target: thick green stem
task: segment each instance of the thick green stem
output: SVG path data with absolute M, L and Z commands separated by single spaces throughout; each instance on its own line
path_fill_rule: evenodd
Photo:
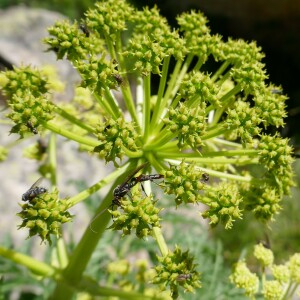
M 110 190 L 105 198 L 97 210 L 95 216 L 103 211 L 103 212 L 99 217 L 93 219 L 93 229 L 92 231 L 90 224 L 87 228 L 83 236 L 80 240 L 73 253 L 70 257 L 69 263 L 67 267 L 63 272 L 64 282 L 59 282 L 53 295 L 53 299 L 71 299 L 74 292 L 70 287 L 76 287 L 80 282 L 84 271 L 89 261 L 91 256 L 95 249 L 97 245 L 99 240 L 102 236 L 107 227 L 108 222 L 111 220 L 110 214 L 106 211 L 104 211 L 107 208 L 111 205 L 113 196 L 113 190 L 115 189 L 116 185 L 121 183 L 127 175 L 125 169 L 128 165 L 126 165 L 114 172 L 114 178 L 118 173 L 123 174 L 117 180 Z M 62 294 L 65 298 L 59 298 Z M 65 283 L 68 283 L 67 287 Z M 88 192 L 89 188 L 86 192 Z M 73 200 L 74 203 L 74 197 Z

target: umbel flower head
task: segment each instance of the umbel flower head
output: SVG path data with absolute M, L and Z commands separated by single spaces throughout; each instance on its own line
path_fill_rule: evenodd
M 56 53 L 58 59 L 69 59 L 81 77 L 80 88 L 89 91 L 93 101 L 88 110 L 94 118 L 85 118 L 87 108 L 71 102 L 67 112 L 61 104 L 54 105 L 50 100 L 49 81 L 44 74 L 27 67 L 1 73 L 0 84 L 5 94 L 10 97 L 9 104 L 11 111 L 8 116 L 15 123 L 12 132 L 17 132 L 23 137 L 25 133 L 47 129 L 80 143 L 80 149 L 97 154 L 100 158 L 118 165 L 125 160 L 134 165 L 139 161 L 148 161 L 158 174 L 165 175 L 165 191 L 169 194 L 175 194 L 175 206 L 200 203 L 207 205 L 207 210 L 201 214 L 214 226 L 222 222 L 228 230 L 245 210 L 252 212 L 258 219 L 266 222 L 274 219 L 281 209 L 281 202 L 284 195 L 288 195 L 293 184 L 292 151 L 288 139 L 282 138 L 275 130 L 284 125 L 286 98 L 281 89 L 270 82 L 262 60 L 264 56 L 262 49 L 252 42 L 230 39 L 226 40 L 210 31 L 207 18 L 200 12 L 184 13 L 177 17 L 178 29 L 173 31 L 165 18 L 161 16 L 157 8 L 137 10 L 124 0 L 99 1 L 86 14 L 81 22 L 58 22 L 49 29 L 49 36 L 44 42 Z M 203 181 L 203 173 L 208 179 Z

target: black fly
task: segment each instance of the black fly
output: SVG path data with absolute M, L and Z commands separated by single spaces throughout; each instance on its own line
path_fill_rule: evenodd
M 27 121 L 26 126 L 29 128 L 32 133 L 37 134 L 38 134 L 38 132 L 36 128 L 34 127 L 30 121 Z
M 86 24 L 82 23 L 79 25 L 79 27 L 83 33 L 84 33 L 86 37 L 89 37 L 90 36 L 90 32 L 87 27 Z
M 47 192 L 47 189 L 43 187 L 40 187 L 38 186 L 41 182 L 43 178 L 41 177 L 22 195 L 22 199 L 23 201 L 27 201 L 29 202 L 39 195 L 43 194 Z
M 116 187 L 113 191 L 113 197 L 112 204 L 97 214 L 93 219 L 90 224 L 90 229 L 93 231 L 91 227 L 92 222 L 108 209 L 113 207 L 114 206 L 119 206 L 121 205 L 120 200 L 122 197 L 126 196 L 135 185 L 146 181 L 152 181 L 156 179 L 160 179 L 165 177 L 164 176 L 160 174 L 156 174 L 148 175 L 142 174 L 136 177 L 133 176 L 136 174 L 148 164 L 149 163 L 144 163 L 138 167 L 128 176 L 127 177 L 124 182 Z
M 210 178 L 208 173 L 203 173 L 202 176 L 201 182 L 206 183 L 209 181 L 209 177 Z

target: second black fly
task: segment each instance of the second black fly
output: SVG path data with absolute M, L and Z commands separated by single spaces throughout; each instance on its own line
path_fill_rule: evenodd
M 40 187 L 38 186 L 41 182 L 43 178 L 41 177 L 22 195 L 22 201 L 27 201 L 29 202 L 38 196 L 47 192 L 47 189 L 43 187 Z

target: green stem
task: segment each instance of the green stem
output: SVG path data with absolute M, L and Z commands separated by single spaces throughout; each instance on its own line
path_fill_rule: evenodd
M 152 232 L 153 230 L 153 236 L 155 239 L 159 247 L 160 251 L 163 257 L 164 256 L 168 255 L 168 253 L 169 251 L 161 230 L 159 227 L 153 227 Z
M 258 163 L 258 159 L 256 157 L 252 158 L 253 159 L 247 157 L 231 158 L 221 157 L 217 159 L 214 157 L 200 157 L 194 154 L 195 155 L 188 153 L 175 153 L 163 152 L 159 151 L 156 155 L 158 159 L 163 159 L 167 160 L 172 159 L 182 160 L 184 157 L 186 161 L 191 161 L 197 162 L 201 164 L 229 164 L 246 165 L 251 164 Z
M 143 125 L 144 137 L 145 141 L 146 141 L 149 135 L 150 125 L 150 115 L 151 111 L 150 107 L 151 103 L 151 74 L 144 77 L 144 94 L 143 113 Z
M 51 176 L 51 181 L 52 187 L 57 186 L 57 177 L 56 173 L 57 167 L 57 160 L 56 149 L 57 151 L 56 144 L 56 134 L 52 132 L 50 136 L 49 149 L 49 161 Z M 62 236 L 60 236 L 57 241 L 57 245 L 56 250 L 60 268 L 61 269 L 65 268 L 68 262 L 68 257 L 66 249 L 66 246 Z
M 159 113 L 161 110 L 161 106 L 163 95 L 165 90 L 168 72 L 170 60 L 170 56 L 169 56 L 165 58 L 163 62 L 162 73 L 160 80 L 159 86 L 156 103 L 153 110 L 153 115 L 151 121 L 151 128 L 153 129 L 155 128 L 158 121 L 159 115 L 160 117 Z
M 137 124 L 138 124 L 138 120 L 134 102 L 131 92 L 131 91 L 128 78 L 126 71 L 126 66 L 124 60 L 124 58 L 121 53 L 122 53 L 123 49 L 122 45 L 122 41 L 120 33 L 117 34 L 116 43 L 116 49 L 117 59 L 119 64 L 118 68 L 124 79 L 125 84 L 121 84 L 121 89 L 124 101 L 128 111 L 130 114 L 133 121 Z
M 202 167 L 199 168 L 199 169 L 204 172 L 209 174 L 210 175 L 215 177 L 227 179 L 237 181 L 246 182 L 250 182 L 253 178 L 250 176 L 243 176 L 239 175 L 231 174 L 226 173 Z M 196 160 L 190 160 L 186 159 L 185 161 L 195 162 L 194 161 Z M 170 163 L 172 163 L 172 160 L 170 160 Z M 180 162 L 182 161 L 178 161 L 178 165 Z
M 87 145 L 93 148 L 100 144 L 99 143 L 96 139 L 88 137 L 83 137 L 77 134 L 62 128 L 61 126 L 58 126 L 52 122 L 44 122 L 42 123 L 45 128 L 62 136 L 66 137 L 66 138 L 77 142 L 81 144 Z
M 49 162 L 51 177 L 51 185 L 53 186 L 57 186 L 57 181 L 56 172 L 57 168 L 56 153 L 56 134 L 52 132 L 51 132 L 49 144 Z
M 173 133 L 167 129 L 163 129 L 160 133 L 160 135 L 159 136 L 155 136 L 156 140 L 154 141 L 148 141 L 148 143 L 143 147 L 144 151 L 147 151 L 159 148 L 159 147 L 164 145 L 168 143 L 171 139 L 176 137 L 176 133 Z
M 116 119 L 117 118 L 121 117 L 122 114 L 116 100 L 112 94 L 111 89 L 110 91 L 106 85 L 105 89 L 105 93 L 106 99 L 107 99 L 109 103 L 110 109 L 113 113 L 112 117 L 113 115 Z
M 201 137 L 203 141 L 208 139 L 212 139 L 211 138 L 219 136 L 227 132 L 228 131 L 227 129 L 223 127 L 221 123 L 220 123 L 212 129 L 209 130 Z
M 227 108 L 229 104 L 233 101 L 235 101 L 236 100 L 231 97 L 235 95 L 242 90 L 239 84 L 236 85 L 236 86 L 223 96 L 222 97 L 220 100 L 222 107 L 217 109 L 215 113 L 213 121 L 211 124 L 211 126 L 212 126 L 216 125 L 219 121 L 224 112 Z
M 230 64 L 230 62 L 231 61 L 228 60 L 224 61 L 222 65 L 219 68 L 214 74 L 211 78 L 211 79 L 213 82 L 217 80 L 221 74 L 225 71 Z
M 96 99 L 98 103 L 104 111 L 106 115 L 113 117 L 115 119 L 117 119 L 117 115 L 115 115 L 115 112 L 114 112 L 109 104 L 105 98 L 100 96 L 96 93 L 93 93 L 94 98 Z M 106 93 L 106 88 L 105 91 Z
M 63 269 L 68 265 L 68 261 L 69 261 L 68 255 L 65 243 L 62 237 L 60 237 L 57 241 L 57 253 L 59 264 L 61 269 Z
M 60 278 L 60 274 L 57 269 L 56 269 L 49 265 L 43 262 L 37 260 L 31 257 L 10 249 L 5 248 L 0 246 L 0 255 L 18 264 L 22 265 L 26 267 L 32 272 L 35 274 L 45 277 L 51 277 L 57 280 Z
M 60 116 L 74 124 L 75 124 L 81 128 L 85 129 L 86 130 L 90 133 L 94 133 L 95 131 L 95 129 L 87 124 L 81 121 L 68 113 L 59 107 L 57 106 L 55 106 L 55 112 L 57 112 Z
M 124 166 L 120 168 L 109 174 L 106 178 L 102 179 L 98 182 L 85 190 L 74 196 L 68 199 L 69 208 L 84 200 L 90 196 L 95 193 L 100 189 L 105 186 L 124 173 L 124 171 L 128 166 L 128 164 L 125 164 Z

